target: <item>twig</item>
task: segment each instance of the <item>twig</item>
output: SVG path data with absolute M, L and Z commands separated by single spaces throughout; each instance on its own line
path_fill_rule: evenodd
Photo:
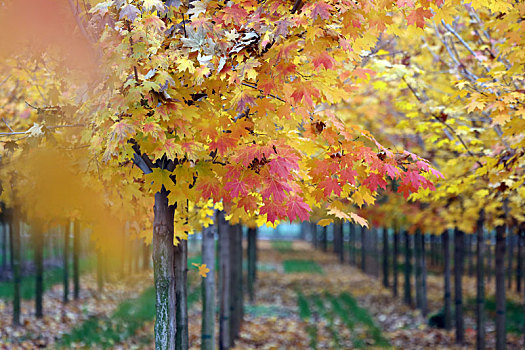
M 256 86 L 251 85 L 245 82 L 240 83 L 244 86 L 246 86 L 259 91 L 259 92 L 263 92 L 264 91 L 260 89 Z M 271 94 L 269 94 L 267 95 L 278 100 L 284 103 L 286 103 L 286 101 L 278 96 Z

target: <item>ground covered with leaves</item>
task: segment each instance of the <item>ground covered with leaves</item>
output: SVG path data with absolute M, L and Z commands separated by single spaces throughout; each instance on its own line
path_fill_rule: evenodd
M 313 250 L 305 242 L 260 241 L 257 294 L 255 303 L 246 302 L 244 321 L 236 349 L 356 349 L 387 348 L 410 349 L 462 349 L 454 344 L 454 333 L 428 326 L 425 318 L 411 308 L 403 304 L 401 298 L 393 298 L 390 290 L 383 288 L 379 280 L 347 264 L 340 264 L 334 255 Z M 11 326 L 10 306 L 8 300 L 0 300 L 0 337 L 2 349 L 62 348 L 119 349 L 153 349 L 154 291 L 149 282 L 152 277 L 144 273 L 130 277 L 125 281 L 115 281 L 106 284 L 102 293 L 97 290 L 95 276 L 88 273 L 81 278 L 82 289 L 79 300 L 62 303 L 62 286 L 58 284 L 48 289 L 44 297 L 45 318 L 38 320 L 32 315 L 33 301 L 24 301 L 22 307 L 22 327 Z M 200 280 L 190 272 L 188 294 L 191 349 L 200 349 L 200 315 L 201 305 Z M 430 274 L 429 279 L 429 302 L 431 311 L 437 311 L 441 306 L 441 276 Z M 471 348 L 475 345 L 474 316 L 466 313 L 467 343 L 463 348 Z M 508 348 L 521 348 L 520 340 L 517 334 L 509 333 Z M 465 283 L 465 301 L 473 297 L 474 289 L 467 277 Z M 494 343 L 494 334 L 488 325 L 487 343 L 490 348 Z M 196 255 L 191 262 L 200 260 Z

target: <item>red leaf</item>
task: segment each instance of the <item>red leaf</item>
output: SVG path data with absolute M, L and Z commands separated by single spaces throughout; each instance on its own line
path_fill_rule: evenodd
M 269 176 L 269 177 L 264 178 L 265 186 L 261 193 L 264 199 L 269 199 L 271 195 L 274 201 L 283 201 L 286 197 L 285 191 L 289 192 L 293 189 L 285 182 L 277 178 Z
M 384 170 L 386 171 L 388 175 L 391 179 L 395 179 L 400 176 L 400 173 L 398 169 L 392 165 L 388 164 L 385 164 L 384 166 Z
M 235 180 L 228 182 L 224 185 L 224 190 L 229 192 L 230 196 L 232 197 L 245 196 L 248 194 L 248 188 L 247 184 L 243 181 L 238 179 L 235 179 Z
M 420 7 L 415 10 L 411 11 L 411 12 L 407 17 L 407 21 L 408 25 L 415 25 L 420 28 L 424 28 L 425 22 L 425 18 L 430 18 L 432 17 L 432 13 L 430 10 Z
M 344 168 L 340 173 L 340 179 L 346 183 L 351 183 L 349 184 L 356 185 L 355 178 L 357 176 L 357 172 L 353 170 L 350 168 Z
M 326 70 L 332 69 L 336 62 L 326 51 L 323 51 L 317 56 L 312 60 L 312 62 L 316 70 L 322 65 Z
M 330 196 L 332 192 L 336 194 L 336 195 L 340 195 L 342 190 L 337 181 L 337 180 L 331 177 L 328 177 L 321 182 L 319 183 L 319 187 L 323 188 L 325 197 L 326 197 Z
M 372 191 L 376 191 L 378 186 L 386 190 L 386 186 L 387 184 L 382 175 L 374 173 L 372 173 L 363 181 L 363 185 L 370 189 Z
M 275 203 L 271 201 L 265 201 L 263 205 L 260 210 L 260 214 L 265 214 L 267 215 L 267 219 L 268 221 L 273 223 L 278 219 L 286 216 L 286 211 L 284 207 Z
M 294 196 L 288 201 L 287 205 L 288 209 L 287 210 L 287 214 L 290 222 L 298 218 L 302 221 L 305 221 L 309 219 L 309 213 L 312 209 L 298 196 Z
M 328 20 L 330 16 L 330 10 L 333 10 L 333 7 L 323 1 L 318 1 L 314 6 L 312 10 L 311 15 L 314 21 L 316 20 L 318 16 L 325 20 Z

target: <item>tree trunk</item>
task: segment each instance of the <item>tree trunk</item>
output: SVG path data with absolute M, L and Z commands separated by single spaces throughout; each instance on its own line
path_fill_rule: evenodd
M 230 289 L 231 293 L 230 302 L 231 323 L 230 328 L 230 338 L 233 346 L 235 339 L 237 339 L 239 334 L 243 316 L 243 287 L 242 283 L 243 279 L 242 262 L 243 255 L 242 244 L 242 226 L 239 224 L 230 226 L 231 230 L 230 235 L 230 254 L 231 282 Z
M 389 257 L 388 235 L 388 230 L 385 226 L 383 229 L 383 255 L 382 259 L 383 265 L 382 263 L 383 271 L 383 286 L 387 288 L 389 287 L 389 261 L 388 263 Z
M 451 312 L 451 294 L 450 271 L 450 255 L 449 232 L 447 228 L 442 234 L 443 257 L 444 261 L 444 321 L 444 325 L 446 330 L 450 330 L 452 325 Z
M 361 232 L 361 243 L 360 247 L 361 251 L 361 269 L 364 273 L 365 272 L 366 266 L 366 229 L 363 227 L 362 226 L 360 230 Z
M 521 286 L 523 262 L 522 253 L 523 247 L 522 249 L 523 243 L 523 233 L 524 233 L 521 229 L 518 234 L 517 251 L 517 258 L 516 279 L 516 290 L 519 294 L 521 291 Z
M 231 277 L 230 260 L 230 235 L 229 228 L 225 220 L 223 212 L 218 212 L 217 218 L 218 226 L 219 244 L 220 248 L 219 252 L 220 264 L 220 306 L 219 329 L 219 349 L 222 350 L 229 349 L 231 344 L 230 337 L 230 281 Z
M 319 248 L 319 232 L 318 234 L 319 229 L 318 225 L 314 224 L 312 231 L 312 243 L 314 248 L 317 249 Z
M 209 270 L 207 277 L 202 279 L 202 306 L 201 347 L 202 350 L 215 350 L 215 226 L 209 226 L 202 229 L 202 262 Z
M 69 239 L 71 231 L 71 224 L 68 220 L 64 227 L 64 233 L 63 268 L 63 302 L 66 303 L 69 301 L 69 244 Z
M 158 350 L 175 350 L 176 338 L 176 305 L 173 243 L 174 235 L 174 206 L 168 206 L 167 191 L 163 189 L 155 195 L 153 234 L 152 244 L 153 248 L 153 259 L 156 300 L 155 337 L 155 348 Z
M 410 283 L 411 269 L 411 259 L 410 240 L 410 236 L 407 230 L 404 232 L 405 242 L 405 255 L 404 278 L 404 301 L 408 306 L 412 305 L 411 282 Z
M 250 302 L 254 304 L 255 296 L 255 284 L 256 280 L 257 260 L 257 228 L 248 228 L 248 245 L 247 249 L 248 261 L 248 272 L 247 280 L 248 284 L 247 288 Z
M 480 212 L 477 224 L 477 248 L 476 252 L 477 256 L 477 264 L 476 268 L 477 280 L 476 317 L 476 326 L 477 330 L 476 341 L 476 346 L 478 350 L 485 349 L 485 316 L 484 307 L 485 301 L 484 278 L 483 260 L 484 252 L 484 211 L 483 208 Z
M 39 226 L 34 227 L 32 231 L 33 236 L 34 252 L 35 276 L 35 315 L 38 319 L 43 317 L 43 255 L 44 233 L 40 225 Z
M 322 229 L 321 247 L 323 252 L 327 252 L 327 226 L 324 226 Z
M 468 268 L 468 274 L 469 276 L 473 276 L 474 274 L 474 269 L 472 248 L 474 239 L 474 237 L 472 234 L 468 234 L 470 235 L 467 235 L 468 240 L 467 241 L 467 248 Z
M 504 260 L 505 254 L 505 234 L 506 226 L 502 225 L 496 228 L 496 237 L 495 260 L 496 291 L 496 350 L 503 350 L 506 346 L 506 338 L 505 321 L 506 317 L 505 313 L 506 309 L 505 284 L 505 264 Z
M 20 234 L 20 224 L 16 215 L 15 209 L 9 210 L 10 215 L 10 225 L 11 261 L 12 265 L 14 294 L 13 301 L 13 326 L 20 326 L 20 321 L 21 297 L 20 293 L 21 281 L 21 258 L 20 245 L 21 241 Z
M 188 319 L 187 298 L 187 274 L 188 270 L 187 263 L 187 247 L 188 241 L 181 239 L 178 245 L 173 247 L 174 253 L 174 265 L 175 287 L 176 313 L 176 350 L 187 350 L 189 346 Z
M 513 275 L 512 277 L 513 265 L 514 243 L 514 230 L 511 225 L 511 227 L 507 227 L 507 243 L 508 247 L 507 252 L 507 289 L 511 291 Z
M 426 260 L 425 239 L 425 235 L 421 233 L 420 237 L 421 253 L 421 306 L 421 312 L 424 317 L 426 317 L 428 313 L 427 292 L 427 275 Z
M 464 233 L 456 228 L 454 232 L 454 262 L 455 294 L 455 311 L 456 333 L 456 343 L 460 344 L 464 344 L 464 322 L 463 317 L 462 294 L 462 278 L 463 274 L 464 252 Z
M 393 270 L 393 283 L 392 287 L 393 289 L 393 296 L 396 297 L 398 296 L 398 266 L 399 244 L 399 233 L 397 228 L 394 228 L 393 237 L 393 264 L 392 262 Z
M 337 243 L 337 248 L 333 247 L 338 256 L 340 264 L 344 263 L 344 244 L 343 227 L 342 223 L 336 223 L 334 226 L 334 243 Z
M 79 277 L 79 265 L 80 243 L 80 226 L 78 220 L 74 220 L 73 245 L 73 296 L 76 301 L 79 297 L 80 286 Z
M 416 308 L 422 309 L 422 265 L 421 263 L 422 259 L 421 254 L 422 256 L 421 241 L 421 233 L 418 228 L 414 236 L 414 240 L 415 270 L 415 281 L 416 303 Z
M 4 274 L 7 270 L 8 266 L 7 260 L 8 248 L 8 225 L 6 220 L 5 209 L 3 205 L 2 206 L 0 216 L 0 225 L 2 229 L 2 271 Z
M 487 263 L 486 267 L 487 273 L 487 282 L 489 285 L 492 281 L 493 267 L 493 259 L 492 238 L 492 232 L 488 232 L 488 243 L 486 249 L 487 247 Z
M 355 266 L 356 264 L 356 251 L 355 244 L 356 238 L 355 229 L 355 225 L 351 223 L 349 223 L 349 263 Z

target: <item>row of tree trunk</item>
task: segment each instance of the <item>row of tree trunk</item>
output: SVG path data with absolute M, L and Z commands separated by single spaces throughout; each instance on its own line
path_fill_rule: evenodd
M 439 324 L 448 330 L 455 326 L 456 342 L 462 345 L 465 341 L 465 335 L 462 279 L 465 274 L 471 275 L 475 270 L 476 282 L 476 330 L 476 349 L 485 349 L 486 314 L 485 307 L 485 283 L 490 282 L 490 278 L 486 271 L 492 264 L 492 254 L 488 253 L 486 245 L 487 234 L 484 228 L 484 212 L 481 210 L 475 233 L 467 234 L 457 229 L 453 230 L 453 257 L 450 250 L 451 243 L 449 230 L 445 230 L 440 236 L 430 236 L 428 240 L 418 229 L 414 234 L 394 229 L 390 235 L 387 228 L 382 229 L 382 255 L 378 256 L 378 244 L 377 229 L 358 228 L 354 225 L 349 225 L 348 234 L 348 261 L 372 276 L 377 276 L 379 271 L 379 262 L 382 261 L 382 283 L 387 288 L 392 288 L 393 296 L 398 296 L 399 282 L 399 255 L 403 252 L 403 299 L 406 304 L 417 307 L 423 315 L 428 315 L 427 290 L 427 266 L 442 268 L 444 281 L 443 308 L 438 317 Z M 504 349 L 506 342 L 505 319 L 506 305 L 505 292 L 512 284 L 505 284 L 505 278 L 509 279 L 515 277 L 516 290 L 520 292 L 523 275 L 523 232 L 507 237 L 509 230 L 503 225 L 496 228 L 495 236 L 494 266 L 496 289 L 496 315 L 495 319 L 496 333 L 496 349 Z M 333 224 L 332 237 L 335 253 L 339 256 L 344 250 L 345 236 L 339 224 Z M 313 246 L 324 250 L 327 228 L 310 228 Z M 454 308 L 452 308 L 451 275 L 453 275 L 454 297 Z M 508 242 L 509 251 L 505 260 L 505 250 Z M 412 284 L 415 288 L 415 301 L 412 293 Z M 509 246 L 517 246 L 515 254 Z M 402 237 L 405 245 L 400 247 Z M 344 256 L 338 259 L 344 261 Z M 413 275 L 415 280 L 411 281 Z

